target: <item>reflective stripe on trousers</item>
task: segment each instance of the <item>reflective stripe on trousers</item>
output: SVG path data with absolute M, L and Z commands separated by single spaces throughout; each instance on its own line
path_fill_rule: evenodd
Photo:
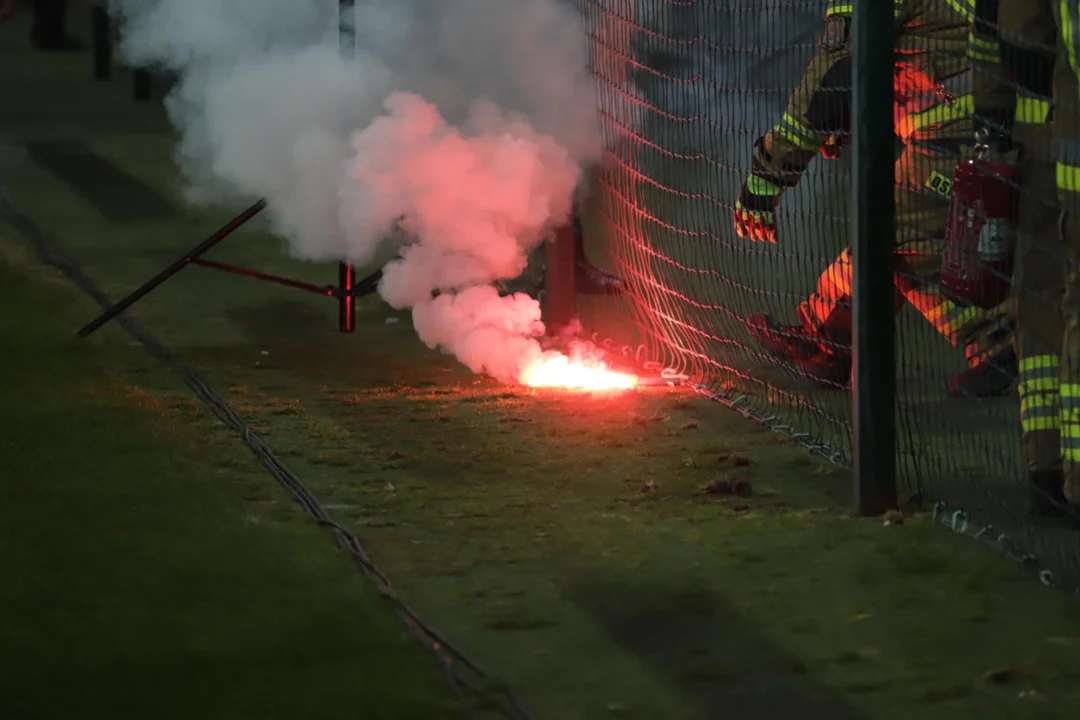
M 1020 417 L 1023 432 L 1055 431 L 1061 428 L 1061 406 L 1059 390 L 1059 359 L 1057 355 L 1037 355 L 1020 359 L 1018 385 L 1020 400 Z
M 1065 51 L 1074 74 L 1080 79 L 1080 57 L 1078 57 L 1078 43 L 1080 39 L 1076 28 L 1080 20 L 1080 4 L 1075 0 L 1059 0 L 1058 8 L 1061 34 Z M 1060 189 L 1070 192 L 1080 192 L 1080 143 L 1074 140 L 1059 139 L 1057 145 L 1057 184 Z
M 1017 103 L 1015 113 L 1015 122 L 1019 123 L 1036 124 L 1043 124 L 1047 123 L 1051 107 L 1051 103 L 1047 100 L 1039 97 L 1025 95 L 1021 93 L 1017 98 Z
M 1062 457 L 1068 462 L 1076 463 L 1080 461 L 1080 384 L 1063 384 L 1060 387 L 1061 413 L 1061 441 Z
M 826 17 L 830 17 L 837 14 L 853 14 L 854 5 L 853 0 L 830 0 L 827 6 Z M 902 0 L 894 0 L 894 17 L 901 17 L 905 2 Z M 944 0 L 955 7 L 955 3 L 965 4 L 974 0 Z

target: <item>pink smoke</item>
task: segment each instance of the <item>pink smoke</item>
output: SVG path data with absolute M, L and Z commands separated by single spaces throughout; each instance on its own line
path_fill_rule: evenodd
M 385 102 L 386 113 L 353 138 L 355 154 L 343 200 L 346 207 L 345 223 L 358 242 L 357 257 L 371 257 L 374 247 L 396 222 L 410 238 L 386 269 L 378 291 L 395 308 L 411 310 L 418 335 L 427 346 L 451 353 L 473 371 L 486 373 L 503 382 L 518 382 L 527 368 L 548 357 L 536 339 L 545 332 L 538 301 L 523 294 L 500 297 L 492 283 L 517 277 L 526 267 L 529 252 L 543 242 L 546 232 L 569 219 L 573 196 L 582 169 L 555 140 L 536 133 L 524 119 L 508 116 L 490 103 L 477 103 L 461 130 L 448 124 L 433 105 L 413 93 L 394 93 Z

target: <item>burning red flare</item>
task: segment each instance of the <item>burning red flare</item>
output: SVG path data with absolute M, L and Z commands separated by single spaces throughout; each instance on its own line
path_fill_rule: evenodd
M 574 359 L 562 354 L 553 354 L 534 361 L 523 370 L 520 380 L 525 386 L 534 387 L 563 388 L 598 391 L 631 389 L 637 386 L 638 380 L 635 375 L 610 370 L 605 363 L 597 360 Z

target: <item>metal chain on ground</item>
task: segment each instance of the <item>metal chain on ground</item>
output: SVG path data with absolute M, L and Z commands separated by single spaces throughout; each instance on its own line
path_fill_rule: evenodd
M 938 501 L 932 507 L 932 519 L 955 533 L 970 537 L 1016 562 L 1033 573 L 1042 585 L 1068 591 L 1080 598 L 1080 587 L 1069 588 L 1033 554 L 1022 552 L 1013 537 L 989 524 L 980 527 L 970 522 L 966 512 L 956 508 L 950 512 L 947 503 Z M 764 426 L 773 432 L 785 435 L 797 441 L 810 453 L 841 467 L 849 467 L 845 454 L 822 442 L 815 442 L 812 433 L 800 432 L 790 425 L 782 423 L 778 417 L 757 412 L 746 394 L 735 391 L 716 392 L 706 384 L 699 383 L 691 385 L 693 390 L 712 401 L 717 402 Z M 618 349 L 623 356 L 633 358 L 645 371 L 659 371 L 661 376 L 676 376 L 683 380 L 688 378 L 678 370 L 652 360 L 640 360 L 649 349 L 642 344 L 635 350 L 627 344 Z M 609 338 L 604 338 L 597 332 L 593 332 L 591 340 L 598 346 L 614 352 L 617 344 Z
M 714 392 L 707 384 L 696 384 L 694 390 L 711 400 L 722 404 L 746 417 L 759 423 L 773 432 L 785 435 L 797 441 L 812 455 L 819 456 L 834 464 L 847 467 L 844 453 L 834 449 L 828 444 L 823 442 L 815 442 L 812 433 L 799 431 L 791 425 L 785 424 L 776 416 L 757 412 L 749 402 L 749 395 L 735 391 Z
M 792 426 L 781 422 L 780 418 L 758 412 L 750 403 L 748 394 L 730 390 L 716 393 L 708 384 L 699 383 L 690 385 L 694 391 L 739 413 L 745 417 L 761 424 L 773 432 L 785 435 L 797 441 L 812 455 L 819 456 L 834 464 L 847 467 L 845 454 L 826 443 L 815 440 L 811 433 L 799 431 Z M 689 375 L 674 367 L 666 367 L 659 361 L 644 359 L 650 349 L 644 344 L 640 344 L 635 348 L 627 344 L 617 348 L 617 344 L 613 339 L 603 336 L 598 332 L 593 332 L 590 338 L 593 344 L 613 354 L 617 349 L 625 357 L 630 359 L 646 372 L 659 372 L 659 377 L 677 379 L 685 382 L 691 379 Z
M 1080 587 L 1070 588 L 1061 582 L 1057 575 L 1040 562 L 1034 554 L 1022 551 L 1015 539 L 1007 533 L 1001 532 L 992 524 L 980 526 L 971 521 L 967 513 L 960 509 L 951 509 L 947 503 L 939 501 L 932 507 L 932 517 L 933 521 L 958 534 L 972 538 L 1018 563 L 1034 574 L 1040 583 L 1045 586 L 1067 591 L 1080 598 Z
M 374 582 L 378 591 L 391 605 L 410 631 L 435 658 L 445 678 L 470 714 L 477 718 L 477 706 L 497 711 L 501 715 L 512 720 L 529 720 L 529 715 L 508 687 L 488 673 L 421 619 L 414 610 L 397 595 L 388 578 L 369 558 L 356 535 L 335 521 L 314 494 L 293 471 L 289 469 L 247 423 L 210 386 L 195 369 L 156 339 L 126 314 L 121 314 L 116 321 L 152 355 L 175 371 L 198 398 L 207 405 L 221 422 L 238 432 L 248 446 L 274 477 L 319 524 L 331 530 L 339 547 L 350 555 L 364 574 Z M 29 242 L 42 262 L 57 269 L 72 283 L 105 309 L 111 306 L 109 297 L 63 248 L 54 236 L 41 228 L 29 217 L 17 209 L 0 185 L 0 216 Z M 467 670 L 472 677 L 465 676 L 460 670 Z

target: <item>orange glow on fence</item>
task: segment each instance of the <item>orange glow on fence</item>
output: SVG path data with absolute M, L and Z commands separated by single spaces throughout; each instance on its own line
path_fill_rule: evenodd
M 560 354 L 539 359 L 532 363 L 522 372 L 520 380 L 526 386 L 540 388 L 560 388 L 599 391 L 632 389 L 638 385 L 638 378 L 634 375 L 610 370 L 603 362 L 592 360 L 577 360 Z

